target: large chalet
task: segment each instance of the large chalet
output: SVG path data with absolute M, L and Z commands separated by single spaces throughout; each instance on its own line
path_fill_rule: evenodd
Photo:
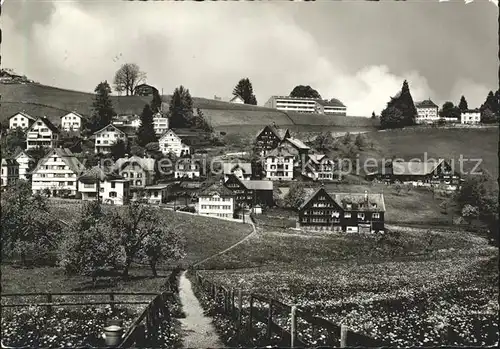
M 263 127 L 256 136 L 255 145 L 255 149 L 265 155 L 270 150 L 274 149 L 287 138 L 291 137 L 288 129 L 281 129 L 274 125 L 270 125 Z
M 357 233 L 374 233 L 384 231 L 384 220 L 385 206 L 383 194 L 366 193 L 339 193 L 327 192 L 323 186 L 315 190 L 308 190 L 309 195 L 299 209 L 299 215 L 297 225 L 298 228 L 318 230 L 328 230 L 336 232 Z
M 253 207 L 257 206 L 266 207 L 270 207 L 274 206 L 273 191 L 273 182 L 268 180 L 243 180 L 234 174 L 229 174 L 224 184 L 229 189 L 233 192 L 237 208 L 238 207 Z

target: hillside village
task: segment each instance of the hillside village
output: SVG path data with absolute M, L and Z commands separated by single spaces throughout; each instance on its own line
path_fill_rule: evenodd
M 3 78 L 1 88 L 9 98 L 0 102 L 10 114 L 1 116 L 1 190 L 6 211 L 1 224 L 10 229 L 4 240 L 15 247 L 5 250 L 8 259 L 25 266 L 34 263 L 90 279 L 94 290 L 101 279 L 122 280 L 108 273 L 119 271 L 123 281 L 142 268 L 134 263 L 148 263 L 154 277 L 151 288 L 159 289 L 156 278 L 165 264 L 172 271 L 168 285 L 178 292 L 180 269 L 200 264 L 211 272 L 191 274 L 195 292 L 203 307 L 215 311 L 214 326 L 223 339 L 228 317 L 233 320 L 227 287 L 242 287 L 239 280 L 250 275 L 246 291 L 269 294 L 290 285 L 278 274 L 268 286 L 259 284 L 246 267 L 287 263 L 294 271 L 297 256 L 313 254 L 307 268 L 335 260 L 389 260 L 437 253 L 447 256 L 456 244 L 466 252 L 477 234 L 485 244 L 473 247 L 490 256 L 487 244 L 498 245 L 498 199 L 496 146 L 491 142 L 498 137 L 498 107 L 489 96 L 482 106 L 471 110 L 462 100 L 459 107 L 448 101 L 441 109 L 430 99 L 413 103 L 407 80 L 379 116 L 363 117 L 348 116 L 348 107 L 337 99 L 273 95 L 263 108 L 247 102 L 237 93 L 228 101 L 195 98 L 181 85 L 169 96 L 160 95 L 158 89 L 145 83 L 137 84 L 129 96 L 112 96 L 108 82 L 100 82 L 91 98 L 84 102 L 71 90 L 61 109 L 64 90 L 47 87 L 31 82 L 21 82 L 8 76 Z M 352 324 L 353 337 L 375 345 L 386 334 L 374 337 Z M 118 292 L 144 286 L 133 278 L 123 286 L 102 286 Z M 29 91 L 47 91 L 43 103 L 28 100 Z M 282 295 L 287 301 L 301 299 L 309 286 L 303 285 L 297 296 L 287 291 Z M 174 346 L 179 328 L 167 328 L 173 336 L 161 345 Z M 183 307 L 179 298 L 164 303 L 164 307 Z M 272 343 L 248 331 L 254 343 Z M 328 271 L 327 279 L 339 272 L 321 268 L 319 275 Z M 210 278 L 211 285 L 204 296 L 204 278 Z M 132 322 L 124 312 L 118 325 Z M 235 337 L 227 337 L 224 345 L 236 345 Z M 477 144 L 477 150 L 467 146 L 466 137 Z M 58 267 L 44 260 L 47 256 L 57 261 Z M 24 237 L 17 230 L 33 231 Z M 419 267 L 408 266 L 413 276 Z M 297 283 L 305 277 L 297 270 Z M 130 332 L 141 338 L 131 324 Z M 481 154 L 481 164 L 472 160 Z M 97 332 L 104 324 L 96 321 Z M 364 273 L 361 266 L 353 274 Z M 406 106 L 408 97 L 414 109 Z M 220 273 L 227 268 L 236 272 Z M 491 331 L 491 319 L 485 326 Z M 3 336 L 14 342 L 13 335 Z M 91 342 L 104 344 L 100 338 Z

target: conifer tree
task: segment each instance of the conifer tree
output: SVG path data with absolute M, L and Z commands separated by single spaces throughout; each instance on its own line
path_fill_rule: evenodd
M 257 101 L 255 96 L 253 92 L 253 88 L 252 84 L 249 79 L 250 78 L 242 78 L 238 83 L 233 90 L 233 95 L 241 97 L 244 101 L 245 104 L 257 105 Z
M 396 97 L 392 97 L 387 106 L 387 108 L 393 107 L 399 110 L 402 114 L 401 125 L 402 127 L 414 125 L 417 112 L 410 91 L 408 82 L 405 80 L 402 87 L 401 91 Z
M 92 115 L 91 116 L 90 121 L 87 126 L 90 132 L 93 133 L 98 130 L 110 124 L 114 115 L 116 114 L 113 108 L 112 103 L 110 96 L 111 92 L 111 88 L 107 81 L 102 81 L 104 82 L 99 83 L 95 89 L 96 94 L 94 98 Z
M 462 94 L 458 107 L 463 113 L 463 111 L 467 111 L 468 109 L 468 104 L 464 96 Z
M 157 141 L 157 137 L 154 130 L 153 119 L 153 113 L 149 104 L 146 104 L 143 109 L 141 116 L 141 124 L 138 129 L 137 134 L 137 143 L 141 146 L 145 146 L 149 143 Z
M 190 94 L 188 89 L 186 89 L 182 86 L 175 89 L 170 102 L 169 111 L 170 118 L 169 122 L 171 128 L 182 128 L 189 127 L 193 126 L 194 122 L 193 109 L 193 102 Z
M 152 111 L 154 114 L 160 112 L 161 110 L 162 99 L 157 90 L 153 90 L 153 97 L 151 103 L 151 107 Z

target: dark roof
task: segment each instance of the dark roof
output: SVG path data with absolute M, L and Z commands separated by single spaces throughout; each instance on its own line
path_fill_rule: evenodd
M 101 181 L 109 180 L 107 181 L 116 180 L 123 180 L 125 179 L 121 176 L 117 174 L 113 173 L 106 173 L 103 169 L 98 166 L 95 166 L 90 169 L 86 170 L 78 179 L 83 182 L 90 183 L 96 183 L 98 178 Z
M 131 138 L 136 136 L 137 129 L 134 127 L 130 126 L 126 126 L 114 125 L 115 127 L 124 133 L 127 137 L 131 137 Z
M 19 165 L 16 160 L 15 160 L 11 158 L 2 158 L 1 161 L 1 166 L 19 166 Z
M 415 107 L 420 108 L 438 108 L 438 104 L 437 106 L 432 100 L 429 99 L 415 103 Z
M 437 161 L 429 161 L 425 162 L 421 161 L 403 162 L 395 161 L 392 163 L 393 175 L 426 175 L 432 173 L 443 161 L 442 159 Z
M 285 141 L 287 141 L 291 144 L 296 148 L 298 149 L 309 150 L 310 148 L 310 147 L 304 144 L 301 140 L 294 138 L 286 138 Z
M 43 159 L 38 162 L 37 166 L 33 172 L 37 171 L 41 167 L 45 160 L 49 158 L 55 154 L 62 159 L 69 168 L 76 174 L 80 174 L 84 169 L 83 165 L 68 148 L 54 148 L 45 155 Z
M 59 130 L 48 118 L 44 117 L 40 117 L 35 121 L 38 122 L 39 120 L 42 121 L 52 132 L 56 133 L 59 133 L 60 131 Z M 29 128 L 33 127 L 33 125 Z
M 19 112 L 18 112 L 10 116 L 8 119 L 10 119 L 15 116 L 19 114 L 23 115 L 24 116 L 30 120 L 35 121 L 36 119 L 36 118 L 31 116 L 25 112 L 23 111 Z
M 124 133 L 125 133 L 124 131 L 119 128 L 115 125 L 111 124 L 109 124 L 104 127 L 100 129 L 95 132 L 94 131 L 94 135 L 99 133 L 109 128 L 113 128 L 118 131 Z
M 140 166 L 143 170 L 151 172 L 155 172 L 155 159 L 153 158 L 143 158 L 134 155 L 128 158 L 127 157 L 123 158 L 119 158 L 116 162 L 115 165 L 118 170 L 120 170 L 127 166 L 127 165 L 131 163 L 135 163 Z
M 287 149 L 281 146 L 280 146 L 270 151 L 266 156 L 266 158 L 271 157 L 294 157 L 294 155 L 290 153 Z
M 223 166 L 223 173 L 226 174 L 230 174 L 235 170 L 239 168 L 246 174 L 252 174 L 252 170 L 251 163 L 235 162 L 224 162 L 222 168 Z
M 385 212 L 385 204 L 383 194 L 375 193 L 345 193 L 327 192 L 325 189 L 325 193 L 343 209 L 347 209 L 347 204 L 352 204 L 352 206 L 349 210 L 358 210 L 381 212 Z M 315 197 L 319 191 L 324 190 L 323 186 L 316 188 L 305 188 L 305 195 L 306 198 L 300 207 L 299 210 L 305 207 L 309 203 L 311 199 Z
M 154 89 L 157 90 L 154 86 L 144 83 L 142 84 L 137 85 L 134 89 L 135 90 L 139 88 L 145 87 L 149 87 Z
M 267 180 L 240 180 L 240 181 L 247 189 L 252 190 L 268 190 L 272 191 L 273 189 L 273 181 Z
M 267 125 L 269 126 L 266 126 L 259 131 L 256 136 L 258 136 L 267 128 L 268 128 L 282 141 L 285 139 L 286 135 L 289 130 L 288 129 L 284 129 L 276 128 L 278 127 L 271 125 Z
M 216 194 L 220 195 L 221 196 L 233 196 L 233 195 L 232 191 L 224 186 L 223 184 L 219 183 L 214 183 L 201 191 L 198 196 L 212 196 Z

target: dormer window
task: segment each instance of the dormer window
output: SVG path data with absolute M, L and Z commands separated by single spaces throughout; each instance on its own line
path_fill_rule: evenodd
M 373 208 L 377 208 L 377 204 L 376 203 L 372 203 L 371 206 Z
M 346 208 L 348 209 L 352 209 L 352 204 L 348 203 L 347 205 L 346 203 Z

